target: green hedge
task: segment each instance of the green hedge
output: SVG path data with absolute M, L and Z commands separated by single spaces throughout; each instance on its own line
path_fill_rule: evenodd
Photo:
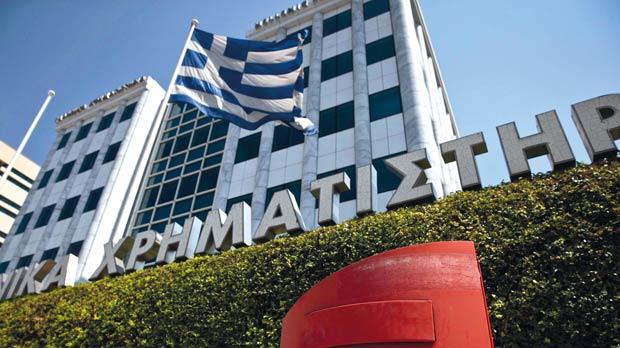
M 245 346 L 277 346 L 283 317 L 299 296 L 324 277 L 348 264 L 385 250 L 425 242 L 451 240 L 474 240 L 482 268 L 495 342 L 500 347 L 604 347 L 620 345 L 618 310 L 618 259 L 620 223 L 620 167 L 617 162 L 595 166 L 583 166 L 563 172 L 470 192 L 461 192 L 433 204 L 400 209 L 289 238 L 283 238 L 261 245 L 138 272 L 133 274 L 0 303 L 0 346 L 190 346 L 232 347 Z

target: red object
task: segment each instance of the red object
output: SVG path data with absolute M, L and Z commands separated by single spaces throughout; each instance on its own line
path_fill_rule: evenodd
M 473 242 L 459 241 L 423 244 L 391 250 L 359 261 L 342 269 L 327 277 L 312 288 L 299 299 L 284 318 L 281 341 L 282 348 L 357 347 L 434 347 L 485 348 L 493 345 L 481 273 L 476 258 Z

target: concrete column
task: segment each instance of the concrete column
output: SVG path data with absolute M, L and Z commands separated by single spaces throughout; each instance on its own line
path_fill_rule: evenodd
M 262 132 L 261 137 L 255 178 L 255 182 L 252 199 L 252 233 L 255 232 L 261 220 L 265 210 L 270 167 L 271 155 L 274 134 L 275 122 L 268 122 L 261 127 Z M 280 27 L 276 36 L 276 40 L 283 40 L 286 36 L 286 29 Z
M 352 19 L 352 37 L 353 71 L 354 102 L 355 138 L 355 162 L 357 167 L 360 167 L 372 164 L 372 156 L 371 133 L 369 109 L 367 68 L 365 34 L 365 25 L 363 7 L 363 0 L 353 0 L 351 5 Z
M 225 212 L 227 203 L 231 181 L 235 158 L 237 150 L 240 132 L 240 129 L 237 125 L 230 123 L 229 126 L 225 147 L 221 163 L 215 193 L 212 209 L 220 209 Z
M 321 80 L 322 48 L 323 26 L 323 13 L 316 13 L 313 18 L 312 31 L 311 54 L 310 59 L 309 76 L 305 76 L 308 80 L 308 86 L 305 98 L 306 102 L 306 116 L 313 122 L 318 129 L 319 125 Z M 305 137 L 303 154 L 300 210 L 304 221 L 308 229 L 313 229 L 315 227 L 315 199 L 310 190 L 311 182 L 315 181 L 317 177 L 318 142 L 319 138 L 317 134 L 316 136 Z
M 397 66 L 400 85 L 407 148 L 409 152 L 425 148 L 432 168 L 425 170 L 429 183 L 433 185 L 437 197 L 443 197 L 442 174 L 441 166 L 442 162 L 433 132 L 432 117 L 429 94 L 426 87 L 421 59 L 420 47 L 418 42 L 411 4 L 410 0 L 389 0 L 390 4 Z

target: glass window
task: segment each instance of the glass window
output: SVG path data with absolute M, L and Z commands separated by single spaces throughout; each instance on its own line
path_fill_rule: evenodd
M 402 112 L 402 108 L 400 90 L 399 86 L 397 86 L 386 90 L 378 92 L 369 96 L 370 120 L 375 121 Z
M 173 142 L 172 140 L 161 144 L 160 145 L 157 155 L 157 159 L 160 159 L 166 157 L 170 155 L 172 148 Z
M 185 165 L 183 172 L 183 174 L 187 174 L 198 170 L 201 168 L 201 161 L 198 161 Z
M 76 196 L 66 200 L 60 213 L 58 220 L 59 221 L 72 217 L 74 213 L 80 198 L 80 196 Z
M 216 187 L 218 177 L 219 173 L 219 167 L 212 168 L 202 171 L 199 183 L 198 192 L 200 192 L 212 189 Z
M 82 126 L 79 130 L 74 142 L 77 142 L 87 137 L 92 126 L 92 122 Z
M 168 182 L 163 184 L 162 187 L 160 196 L 158 202 L 158 204 L 169 202 L 173 200 L 175 196 L 179 180 L 173 180 L 175 181 Z
M 174 103 L 172 106 L 172 111 L 171 109 L 170 115 L 172 115 L 174 116 L 179 114 L 183 112 L 183 109 L 186 104 L 184 103 Z
M 45 250 L 42 255 L 39 262 L 41 262 L 47 260 L 54 260 L 56 257 L 59 249 L 57 246 L 56 248 Z
M 110 127 L 113 121 L 115 114 L 114 112 L 111 113 L 101 118 L 97 129 L 96 132 L 100 132 Z
M 220 154 L 213 156 L 209 157 L 204 160 L 203 168 L 209 167 L 215 165 L 220 164 L 222 159 L 222 154 Z
M 405 153 L 404 151 L 399 153 L 389 155 L 381 158 L 373 159 L 372 163 L 376 170 L 377 174 L 377 187 L 378 193 L 381 193 L 394 190 L 400 185 L 401 179 L 400 177 L 389 169 L 385 163 L 385 159 L 397 156 Z
M 81 251 L 83 243 L 83 241 L 79 241 L 71 243 L 68 249 L 66 254 L 68 255 L 71 254 L 79 257 L 79 255 Z
M 137 215 L 135 224 L 138 225 L 146 224 L 150 222 L 151 217 L 153 213 L 153 210 L 148 210 Z
M 304 88 L 308 88 L 309 82 L 309 66 L 308 66 L 303 69 L 304 83 Z
M 344 130 L 349 129 L 354 127 L 354 110 L 353 101 L 351 101 L 326 110 L 321 111 L 319 117 L 320 117 L 319 128 L 319 136 L 325 136 Z
M 162 182 L 163 178 L 163 174 L 160 174 L 150 177 L 147 183 L 147 186 L 151 186 Z
M 213 127 L 210 138 L 210 140 L 213 140 L 226 136 L 228 129 L 229 125 L 227 121 L 219 121 L 214 123 L 213 123 L 212 127 Z
M 393 39 L 393 36 L 389 36 L 384 38 L 377 40 L 366 45 L 366 51 L 367 65 L 370 65 L 388 58 L 395 56 L 395 51 Z
M 352 51 L 349 51 L 328 59 L 327 59 L 322 62 L 321 81 L 325 81 L 330 79 L 352 71 Z
M 120 122 L 122 122 L 132 118 L 136 105 L 136 103 L 132 103 L 124 108 L 123 112 L 119 121 Z
M 223 151 L 225 146 L 225 139 L 223 139 L 216 142 L 212 143 L 209 144 L 207 148 L 207 155 L 213 154 L 217 152 Z
M 62 137 L 58 145 L 57 150 L 59 150 L 65 147 L 67 144 L 71 134 L 71 132 L 66 132 Z
M 171 170 L 167 172 L 166 171 L 165 181 L 170 180 L 180 176 L 182 171 L 182 168 L 176 168 L 178 169 Z
M 295 197 L 297 202 L 299 202 L 300 198 L 301 190 L 301 180 L 291 182 L 287 183 L 270 188 L 267 191 L 267 197 L 266 201 L 268 205 L 273 195 L 277 192 L 287 189 L 291 191 L 291 192 Z
M 205 125 L 211 122 L 212 120 L 212 118 L 208 117 L 203 117 L 205 116 L 201 114 L 202 118 L 201 116 L 196 122 L 196 127 L 201 127 L 199 126 Z
M 157 221 L 159 220 L 166 219 L 170 216 L 172 205 L 173 204 L 170 204 L 156 208 L 154 216 L 153 221 Z
M 79 173 L 81 173 L 89 170 L 93 168 L 94 165 L 98 155 L 98 151 L 95 151 L 85 156 L 83 161 L 79 170 Z
M 277 125 L 274 130 L 274 137 L 272 147 L 272 152 L 274 152 L 282 149 L 304 143 L 304 136 L 302 132 L 294 128 L 282 125 Z
M 53 172 L 53 169 L 45 172 L 42 177 L 37 188 L 37 189 L 41 189 L 47 186 L 47 184 L 48 184 Z
M 37 228 L 45 226 L 48 224 L 51 217 L 55 208 L 55 204 L 44 207 L 41 211 L 34 227 L 35 228 Z
M 171 158 L 168 165 L 168 168 L 172 168 L 184 163 L 185 162 L 185 158 L 187 153 L 182 153 Z
M 156 203 L 159 192 L 159 187 L 152 187 L 154 188 L 147 189 L 144 194 L 140 208 L 141 209 L 143 209 L 149 207 L 153 207 Z
M 198 110 L 199 109 L 195 108 L 183 115 L 181 124 L 182 123 L 185 123 L 190 121 L 196 119 L 198 115 Z
M 177 132 L 178 129 L 174 129 L 169 131 L 168 131 L 163 134 L 162 140 L 165 140 L 173 137 L 176 136 Z
M 181 118 L 179 117 L 172 119 L 168 121 L 167 122 L 165 128 L 166 129 L 170 129 L 179 125 L 180 123 Z
M 167 222 L 165 221 L 160 223 L 152 225 L 150 229 L 159 233 L 164 233 Z
M 261 135 L 262 132 L 258 132 L 239 139 L 235 159 L 235 163 L 239 163 L 250 159 L 258 157 Z
M 187 162 L 191 162 L 192 161 L 203 157 L 205 150 L 205 146 L 204 146 L 197 148 L 190 151 L 188 154 Z
M 84 213 L 94 210 L 97 208 L 104 186 L 99 188 L 91 191 L 85 205 L 83 212 Z
M 249 205 L 251 206 L 252 202 L 252 198 L 253 194 L 251 193 L 249 194 L 248 194 L 228 199 L 227 203 L 226 212 L 229 212 L 232 206 L 236 203 L 241 202 L 245 202 Z
M 175 143 L 173 153 L 177 153 L 186 150 L 189 146 L 191 135 L 191 133 L 188 133 L 177 138 Z
M 22 256 L 19 260 L 16 266 L 16 269 L 23 268 L 21 267 L 26 267 L 30 265 L 32 261 L 33 255 L 28 255 L 26 256 Z
M 351 185 L 349 190 L 344 192 L 340 194 L 340 202 L 344 202 L 356 199 L 356 169 L 355 164 L 351 166 L 345 167 L 328 172 L 317 175 L 317 179 L 323 178 L 337 173 L 344 172 L 349 176 Z M 317 201 L 317 208 L 318 206 L 318 199 Z
M 212 205 L 214 197 L 214 192 L 208 192 L 208 193 L 196 196 L 196 198 L 194 204 L 194 209 L 196 210 L 208 207 Z
M 118 152 L 120 148 L 121 142 L 116 142 L 118 143 L 111 144 L 108 148 L 103 160 L 103 164 L 110 162 L 115 160 Z
M 15 232 L 16 236 L 18 234 L 24 233 L 32 217 L 33 213 L 34 212 L 30 212 L 25 214 L 24 214 Z
M 323 25 L 323 38 L 329 35 L 351 26 L 351 10 L 347 10 L 336 15 L 328 18 L 324 20 Z
M 381 14 L 389 11 L 389 5 L 388 0 L 371 0 L 364 3 L 364 19 L 366 20 L 377 16 Z
M 174 216 L 186 213 L 190 211 L 191 210 L 192 202 L 192 198 L 191 198 L 180 201 L 177 201 L 174 208 L 173 214 Z
M 198 174 L 194 174 L 189 176 L 188 176 L 181 179 L 180 188 L 179 186 L 179 191 L 177 194 L 177 198 L 181 198 L 190 195 L 194 194 L 196 186 L 196 184 L 198 180 Z
M 10 261 L 7 261 L 0 263 L 0 274 L 4 274 L 5 273 L 7 268 L 8 268 Z
M 162 160 L 164 161 L 157 162 L 153 164 L 153 167 L 151 172 L 152 174 L 160 172 L 166 169 L 167 167 L 167 160 Z
M 194 132 L 194 136 L 192 140 L 192 147 L 202 144 L 206 143 L 208 140 L 208 138 L 210 127 L 208 124 L 207 126 L 197 129 Z
M 66 163 L 62 166 L 60 171 L 57 177 L 56 182 L 59 182 L 68 178 L 70 175 L 72 171 L 75 161 L 70 161 L 72 162 Z
M 192 122 L 181 126 L 179 129 L 178 133 L 181 134 L 191 130 L 195 128 L 194 126 L 194 122 Z

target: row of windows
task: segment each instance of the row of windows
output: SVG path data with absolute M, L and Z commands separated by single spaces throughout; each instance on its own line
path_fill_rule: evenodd
M 0 202 L 2 202 L 10 206 L 15 209 L 19 210 L 21 207 L 21 205 L 6 197 L 0 194 Z
M 30 189 L 30 187 L 29 187 L 16 179 L 13 176 L 9 175 L 8 175 L 6 180 L 17 186 L 23 190 L 25 191 L 29 191 Z M 0 176 L 4 175 L 4 170 L 0 170 Z M 11 173 L 14 173 L 14 170 L 12 170 Z
M 9 210 L 1 206 L 0 207 L 0 212 L 4 213 L 5 214 L 14 219 L 17 215 Z
M 100 132 L 110 127 L 113 121 L 115 113 L 113 112 L 109 114 L 102 117 L 97 128 L 96 133 Z M 93 125 L 93 121 L 80 127 L 76 136 L 74 143 L 75 143 L 87 137 Z M 120 117 L 119 123 L 131 119 L 135 110 L 136 102 L 125 107 Z M 64 148 L 67 144 L 70 138 L 72 132 L 66 132 L 62 137 L 57 147 L 57 150 Z
M 331 17 L 324 19 L 323 24 L 323 36 L 325 37 L 339 31 L 347 28 L 351 26 L 352 20 L 351 10 L 347 10 Z
M 82 162 L 78 174 L 92 169 L 98 156 L 99 151 L 95 151 L 85 156 Z M 102 165 L 115 160 L 120 148 L 121 142 L 117 142 L 109 146 L 104 156 Z M 76 160 L 63 164 L 58 174 L 55 182 L 60 182 L 68 178 L 71 174 L 76 161 Z M 52 169 L 45 172 L 42 177 L 36 190 L 44 188 L 48 185 L 54 170 Z
M 239 163 L 257 157 L 259 152 L 260 143 L 261 137 L 262 132 L 258 132 L 239 139 L 235 159 L 235 163 Z M 275 134 L 274 139 L 275 141 Z
M 76 196 L 66 200 L 62 208 L 57 221 L 59 221 L 70 218 L 74 215 L 80 196 Z M 103 190 L 103 186 L 90 192 L 83 210 L 82 213 L 84 213 L 95 210 L 97 207 Z M 43 208 L 40 213 L 35 223 L 34 229 L 46 226 L 49 222 L 56 206 L 56 203 Z M 33 215 L 33 211 L 28 213 L 24 214 L 16 230 L 15 235 L 20 234 L 25 232 Z
M 372 0 L 364 3 L 364 19 L 367 20 L 389 11 L 389 0 Z
M 80 241 L 71 243 L 67 251 L 66 255 L 72 254 L 78 257 L 82 247 L 84 241 Z M 49 249 L 43 252 L 39 262 L 46 260 L 54 260 L 58 254 L 59 248 Z M 31 265 L 34 256 L 33 254 L 20 257 L 16 266 L 16 269 L 29 266 Z M 10 261 L 7 261 L 0 263 L 0 274 L 4 274 L 9 265 Z
M 14 174 L 30 184 L 34 184 L 34 180 L 32 179 L 24 173 L 20 171 L 15 168 L 11 168 L 11 173 Z M 0 161 L 0 173 L 3 174 L 8 164 L 1 160 Z

